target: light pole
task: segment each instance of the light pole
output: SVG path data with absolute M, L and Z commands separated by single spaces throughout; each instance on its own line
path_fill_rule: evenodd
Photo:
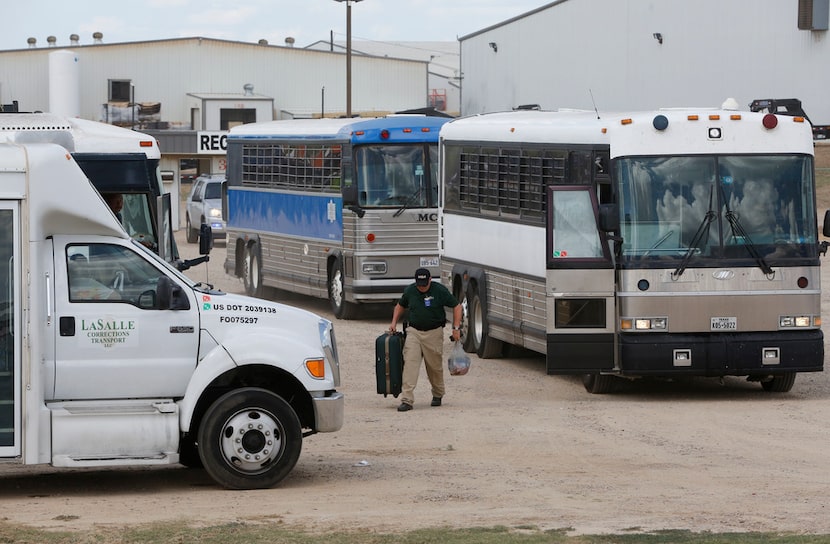
M 351 41 L 351 3 L 356 3 L 363 0 L 334 0 L 338 2 L 346 2 L 346 117 L 352 117 L 351 104 L 351 58 L 352 54 Z

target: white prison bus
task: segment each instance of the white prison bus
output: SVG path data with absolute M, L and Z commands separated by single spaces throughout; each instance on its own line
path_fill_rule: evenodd
M 141 241 L 169 262 L 178 264 L 182 270 L 189 266 L 178 260 L 178 253 L 172 233 L 172 216 L 170 195 L 164 193 L 160 172 L 161 151 L 155 138 L 146 134 L 118 126 L 77 118 L 69 118 L 49 113 L 2 113 L 0 117 L 0 142 L 25 144 L 30 143 L 55 143 L 68 150 L 100 194 L 115 193 L 123 195 L 124 205 L 119 218 L 127 233 Z
M 228 177 L 225 216 L 227 223 L 227 272 L 243 279 L 249 295 L 261 296 L 263 286 L 329 299 L 336 318 L 354 318 L 360 304 L 396 301 L 418 267 L 429 268 L 435 277 L 439 273 L 437 240 L 438 160 L 438 132 L 448 118 L 410 114 L 368 119 L 353 118 L 289 120 L 247 124 L 232 128 L 228 136 Z
M 439 208 L 441 276 L 465 306 L 465 349 L 485 358 L 500 356 L 506 343 L 545 353 L 547 374 L 582 374 L 585 388 L 594 394 L 612 391 L 617 377 L 747 376 L 768 391 L 789 392 L 798 372 L 822 371 L 824 354 L 821 320 L 819 255 L 827 246 L 818 242 L 811 128 L 803 118 L 737 111 L 697 108 L 609 115 L 572 111 L 521 111 L 483 115 L 451 121 L 441 130 L 442 196 Z

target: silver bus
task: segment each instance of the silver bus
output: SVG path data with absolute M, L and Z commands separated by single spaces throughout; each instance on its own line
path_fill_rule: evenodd
M 824 370 L 819 257 L 827 245 L 818 241 L 811 125 L 803 118 L 737 111 L 726 104 L 720 109 L 677 109 L 607 115 L 573 111 L 521 111 L 483 115 L 451 121 L 441 131 L 440 251 L 442 280 L 464 302 L 465 314 L 464 348 L 484 358 L 501 356 L 506 345 L 516 345 L 546 354 L 546 373 L 582 375 L 585 388 L 592 393 L 611 392 L 619 377 L 745 376 L 773 393 L 790 391 L 797 373 Z

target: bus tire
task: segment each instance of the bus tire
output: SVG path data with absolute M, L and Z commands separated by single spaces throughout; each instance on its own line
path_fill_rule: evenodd
M 598 373 L 589 373 L 583 375 L 582 380 L 586 391 L 593 394 L 606 394 L 612 392 L 614 386 L 616 382 L 614 376 L 600 374 Z
M 207 411 L 199 426 L 198 439 L 200 455 L 205 469 L 217 483 L 228 489 L 263 489 L 273 487 L 290 473 L 298 461 L 302 445 L 302 428 L 298 417 L 290 405 L 276 394 L 261 388 L 245 388 L 228 392 L 213 403 Z
M 500 357 L 503 351 L 503 343 L 499 340 L 494 339 L 488 335 L 488 324 L 486 314 L 486 308 L 484 304 L 484 294 L 480 292 L 480 288 L 470 283 L 466 296 L 468 305 L 467 336 L 469 340 L 471 351 L 475 351 L 480 358 L 484 359 Z
M 332 311 L 336 318 L 346 320 L 352 319 L 356 312 L 356 306 L 345 299 L 345 278 L 344 267 L 342 258 L 337 258 L 334 262 L 329 272 L 328 287 L 329 300 L 331 305 Z
M 243 280 L 246 293 L 248 296 L 260 298 L 263 292 L 262 285 L 262 273 L 260 263 L 259 246 L 255 243 L 249 246 L 245 253 L 245 258 L 243 274 Z
M 792 388 L 794 384 L 796 376 L 796 373 L 788 373 L 776 375 L 767 380 L 762 380 L 761 384 L 764 391 L 771 392 L 782 393 L 789 392 Z
M 194 243 L 198 242 L 199 232 L 193 229 L 189 214 L 186 217 L 186 241 L 189 243 Z

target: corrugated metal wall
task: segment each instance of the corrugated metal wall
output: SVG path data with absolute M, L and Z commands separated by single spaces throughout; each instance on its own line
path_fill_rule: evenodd
M 135 85 L 135 102 L 161 102 L 161 120 L 189 127 L 191 105 L 186 93 L 223 93 L 242 94 L 245 83 L 254 84 L 254 93 L 273 97 L 275 109 L 306 115 L 320 112 L 324 86 L 326 113 L 345 112 L 345 54 L 208 39 L 193 39 L 66 47 L 78 54 L 81 85 L 81 117 L 100 121 L 102 105 L 107 102 L 108 79 L 129 79 Z M 362 57 L 355 55 L 352 60 L 352 111 L 394 111 L 425 106 L 427 101 L 427 64 L 423 62 L 377 57 Z M 21 111 L 48 110 L 48 54 L 57 48 L 39 48 L 0 52 L 0 104 L 18 100 Z
M 680 106 L 718 106 L 728 97 L 735 97 L 744 108 L 755 98 L 800 98 L 811 120 L 819 124 L 830 124 L 830 102 L 826 97 L 830 82 L 830 37 L 826 31 L 798 30 L 798 0 L 697 0 L 693 2 L 645 0 L 566 0 L 552 3 L 538 11 L 461 38 L 462 115 L 510 109 L 520 104 L 539 103 L 544 109 L 567 108 L 594 109 L 591 93 L 600 111 Z M 662 44 L 653 36 L 660 32 Z M 497 51 L 488 45 L 495 42 Z

